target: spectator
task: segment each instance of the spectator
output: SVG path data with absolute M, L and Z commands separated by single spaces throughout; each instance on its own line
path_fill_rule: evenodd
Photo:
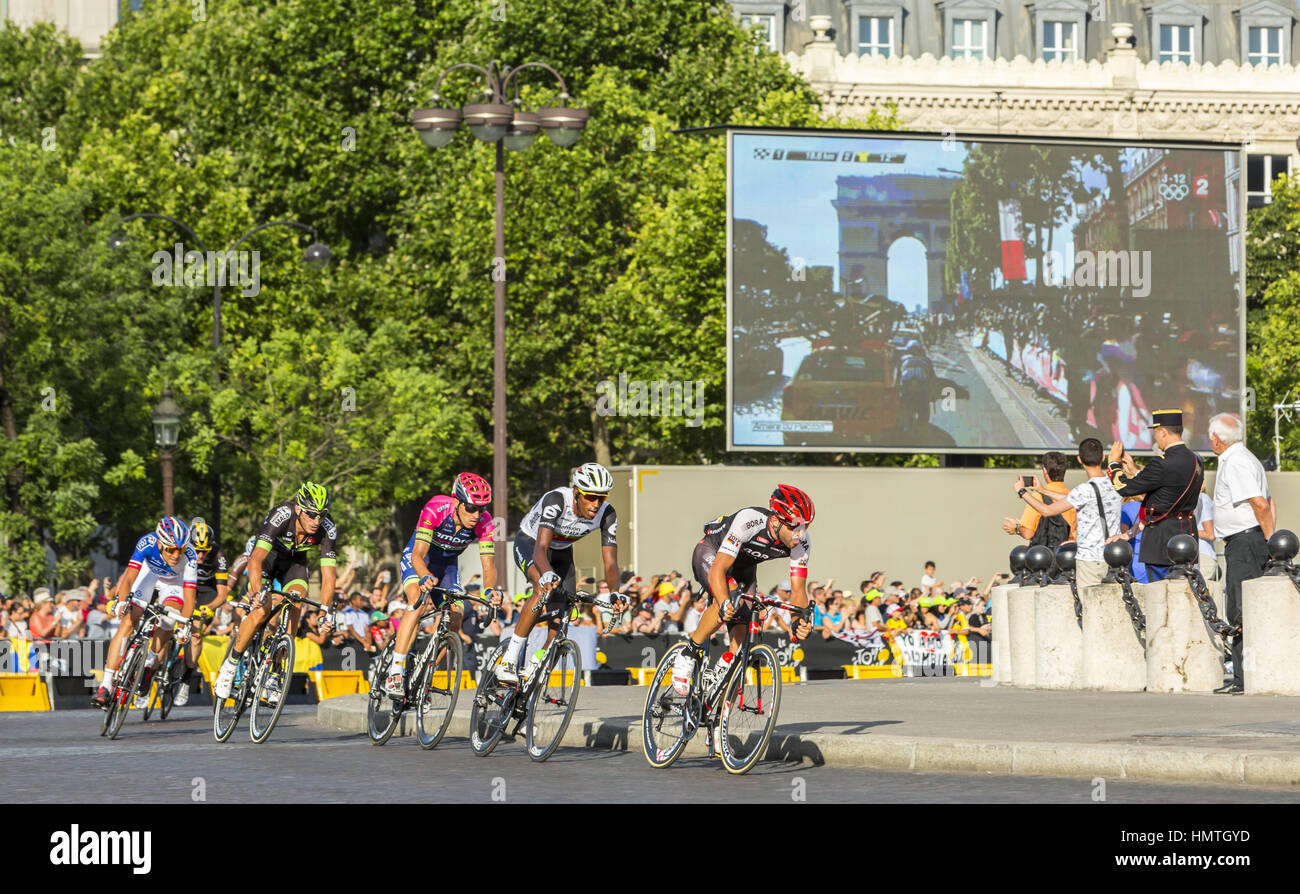
M 765 631 L 780 632 L 787 636 L 794 636 L 790 624 L 790 610 L 782 608 L 774 609 L 765 609 Z M 784 602 L 789 602 L 792 594 L 790 581 L 783 581 L 777 585 L 771 595 Z
M 672 634 L 678 633 L 682 622 L 689 606 L 687 602 L 678 598 L 677 591 L 673 584 L 663 580 L 658 586 L 657 599 L 654 604 L 655 619 L 657 631 Z
M 215 611 L 210 630 L 212 635 L 221 636 L 229 635 L 234 631 L 235 609 L 227 602 L 219 606 Z M 323 645 L 324 641 L 318 641 Z
M 320 630 L 320 615 L 319 611 L 312 609 L 306 613 L 299 631 L 299 635 L 312 641 L 323 647 L 327 645 L 328 637 Z M 218 608 L 214 616 L 213 630 L 214 634 L 219 626 L 223 626 L 219 623 L 222 610 L 227 606 L 224 605 Z
M 937 581 L 934 576 L 936 569 L 936 564 L 932 561 L 927 561 L 924 566 L 924 572 L 920 582 L 921 588 L 926 588 L 931 586 Z
M 1130 571 L 1136 582 L 1145 584 L 1149 582 L 1146 571 L 1146 565 L 1139 560 L 1141 540 L 1143 536 L 1139 519 L 1141 508 L 1141 502 L 1137 498 L 1123 502 L 1121 513 L 1121 531 L 1132 544 L 1133 558 L 1130 567 Z
M 86 627 L 84 635 L 88 638 L 99 639 L 106 639 L 111 638 L 117 627 L 110 622 L 121 620 L 111 616 L 103 610 L 107 607 L 105 602 L 102 598 L 93 603 L 86 616 Z
M 1225 605 L 1228 624 L 1240 627 L 1242 620 L 1241 588 L 1243 582 L 1261 576 L 1268 560 L 1267 540 L 1273 535 L 1276 523 L 1276 505 L 1271 497 L 1262 464 L 1244 445 L 1240 418 L 1223 412 L 1213 417 L 1209 422 L 1210 447 L 1220 459 L 1215 483 L 1213 515 L 1216 534 L 1224 540 L 1226 572 Z M 1240 695 L 1244 690 L 1243 631 L 1232 639 L 1232 682 L 1215 691 Z
M 1061 543 L 1075 539 L 1075 514 L 1073 508 L 1067 505 L 1063 511 L 1045 516 L 1031 505 L 1024 510 L 1020 519 L 1005 518 L 1002 528 L 1009 534 L 1024 538 L 1031 545 L 1045 545 L 1054 552 Z M 1043 479 L 1034 476 L 1028 489 L 1044 495 L 1042 505 L 1051 505 L 1055 502 L 1048 494 L 1064 496 L 1069 492 L 1063 481 L 1068 462 L 1064 454 L 1058 451 L 1049 451 L 1043 455 L 1042 462 Z M 1040 528 L 1040 521 L 1042 517 L 1054 518 L 1046 524 Z
M 658 623 L 655 616 L 654 603 L 647 601 L 642 601 L 638 607 L 632 621 L 632 633 L 654 634 L 658 632 Z
M 79 587 L 66 592 L 63 603 L 59 608 L 56 614 L 56 638 L 78 638 L 85 636 L 86 624 L 86 617 L 81 608 L 84 599 L 83 592 Z
M 868 629 L 878 633 L 884 633 L 886 628 L 881 610 L 882 595 L 880 591 L 873 589 L 867 595 L 865 608 L 862 613 Z
M 968 643 L 972 651 L 972 660 L 978 663 L 988 663 L 992 662 L 991 639 L 991 622 L 986 610 L 987 604 L 983 597 L 977 597 L 972 604 L 972 610 L 967 617 L 968 629 L 966 634 Z
M 382 649 L 392 631 L 391 623 L 389 623 L 389 615 L 383 611 L 373 611 L 369 617 L 369 633 L 371 641 L 376 649 Z
M 1105 543 L 1121 536 L 1121 510 L 1123 500 L 1110 483 L 1110 479 L 1101 466 L 1105 453 L 1103 445 L 1097 438 L 1086 438 L 1079 444 L 1077 460 L 1084 469 L 1089 479 L 1068 492 L 1065 499 L 1046 505 L 1028 492 L 1017 477 L 1015 490 L 1025 500 L 1029 508 L 1045 519 L 1066 514 L 1071 506 L 1077 514 L 1077 533 L 1075 567 L 1076 586 L 1080 589 L 1100 583 L 1108 570 L 1102 552 Z M 1040 493 L 1048 492 L 1048 488 L 1034 488 Z
M 30 639 L 30 634 L 28 622 L 31 612 L 23 603 L 15 600 L 8 612 L 7 619 L 4 630 L 5 636 L 20 639 Z
M 691 603 L 686 613 L 682 626 L 682 633 L 689 635 L 698 627 L 700 619 L 708 606 L 708 595 L 701 592 Z
M 55 634 L 57 629 L 57 620 L 54 614 L 52 598 L 50 592 L 47 588 L 38 588 L 34 593 L 33 601 L 34 607 L 29 619 L 29 627 L 31 636 L 34 640 L 41 641 L 47 640 Z
M 367 652 L 374 651 L 370 630 L 369 616 L 363 607 L 364 601 L 361 591 L 354 591 L 349 598 L 349 607 L 342 612 L 345 637 L 348 642 L 359 642 Z
M 1199 568 L 1205 581 L 1216 580 L 1220 577 L 1214 545 L 1215 537 L 1214 527 L 1213 500 L 1205 491 L 1205 486 L 1203 482 L 1195 515 L 1198 527 L 1197 538 L 1200 551 Z
M 845 629 L 847 620 L 843 615 L 840 600 L 833 597 L 828 601 L 828 607 L 822 613 L 820 627 L 823 639 L 829 639 Z

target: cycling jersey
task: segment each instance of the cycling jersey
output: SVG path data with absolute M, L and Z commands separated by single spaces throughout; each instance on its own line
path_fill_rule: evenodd
M 573 543 L 599 527 L 601 531 L 601 546 L 616 546 L 617 517 L 613 506 L 607 501 L 602 504 L 593 519 L 579 517 L 574 510 L 574 493 L 572 487 L 562 486 L 546 493 L 530 510 L 521 523 L 520 532 L 535 541 L 541 528 L 547 528 L 553 532 L 551 549 L 570 549 Z
M 155 590 L 162 595 L 165 601 L 179 606 L 185 590 L 194 591 L 197 585 L 197 557 L 193 549 L 187 546 L 180 560 L 175 568 L 168 564 L 161 555 L 156 535 L 150 532 L 139 539 L 127 567 L 138 571 L 129 597 L 136 605 L 147 606 L 154 597 Z
M 197 581 L 199 586 L 206 587 L 215 587 L 227 584 L 228 580 L 227 562 L 223 552 L 219 547 L 208 552 L 207 556 L 197 565 Z
M 294 500 L 289 500 L 272 508 L 256 534 L 256 544 L 275 554 L 276 561 L 292 555 L 305 563 L 305 554 L 309 549 L 320 548 L 320 563 L 322 567 L 335 566 L 337 557 L 336 547 L 338 538 L 337 528 L 328 514 L 322 514 L 317 531 L 298 540 Z
M 493 521 L 487 512 L 482 513 L 477 524 L 471 529 L 459 528 L 455 518 L 456 499 L 440 495 L 431 498 L 422 511 L 415 530 L 404 548 L 404 556 L 412 552 L 417 541 L 428 543 L 428 556 L 432 559 L 452 559 L 458 557 L 468 546 L 471 540 L 477 539 L 480 554 L 492 554 L 495 548 Z
M 706 524 L 701 542 L 714 552 L 729 555 L 735 558 L 730 574 L 739 581 L 740 572 L 752 568 L 762 562 L 788 556 L 790 560 L 789 573 L 792 578 L 807 576 L 807 565 L 810 552 L 810 541 L 806 526 L 795 528 L 795 541 L 792 547 L 787 547 L 777 538 L 770 535 L 768 521 L 774 514 L 769 508 L 749 507 L 738 511 L 729 516 L 722 516 Z

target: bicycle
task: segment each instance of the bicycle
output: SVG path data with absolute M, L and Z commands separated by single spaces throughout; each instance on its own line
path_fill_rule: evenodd
M 165 617 L 176 623 L 184 623 L 184 618 L 172 609 L 164 609 L 160 603 L 152 603 L 145 606 L 140 620 L 136 625 L 123 651 L 113 689 L 106 707 L 100 733 L 112 739 L 116 738 L 136 695 L 141 692 L 141 685 L 145 677 L 146 665 L 150 642 L 155 626 Z M 129 684 L 123 685 L 122 680 L 128 680 Z
M 237 664 L 236 677 L 229 696 L 223 700 L 213 693 L 214 709 L 213 732 L 217 742 L 228 741 L 244 711 L 250 709 L 250 736 L 253 743 L 261 744 L 268 738 L 283 709 L 294 664 L 294 638 L 289 633 L 289 613 L 295 605 L 309 605 L 322 609 L 320 604 L 296 593 L 272 589 L 266 591 L 266 597 L 283 597 L 270 618 L 257 630 L 249 646 Z M 227 659 L 234 647 L 236 636 L 232 633 L 223 661 Z M 268 637 L 267 631 L 272 619 L 276 619 L 276 631 Z M 237 607 L 252 608 L 250 603 L 231 603 Z
M 179 643 L 174 635 L 168 649 L 168 658 L 161 670 L 156 676 L 157 685 L 153 690 L 150 700 L 143 710 L 143 719 L 147 722 L 155 705 L 159 708 L 159 720 L 166 720 L 173 705 L 175 694 L 185 669 L 185 650 L 188 646 L 188 639 L 183 643 Z
M 781 687 L 780 665 L 772 647 L 756 641 L 762 627 L 758 609 L 789 609 L 792 619 L 809 617 L 811 606 L 799 607 L 768 596 L 739 594 L 730 601 L 735 605 L 739 598 L 749 599 L 754 606 L 748 632 L 725 673 L 718 678 L 715 667 L 705 671 L 708 657 L 696 662 L 687 696 L 678 696 L 672 686 L 672 670 L 676 657 L 690 647 L 682 642 L 667 650 L 652 679 L 643 712 L 643 751 L 652 768 L 666 768 L 676 761 L 701 725 L 707 729 L 709 754 L 719 753 L 728 772 L 739 775 L 748 772 L 762 755 L 774 728 L 780 703 Z
M 577 644 L 567 638 L 567 632 L 572 610 L 584 602 L 609 607 L 585 592 L 574 593 L 558 588 L 550 594 L 550 599 L 563 598 L 564 606 L 541 614 L 537 624 L 559 620 L 560 626 L 532 676 L 527 678 L 521 671 L 518 683 L 504 684 L 496 680 L 495 671 L 503 659 L 508 640 L 500 643 L 490 656 L 474 699 L 470 717 L 471 746 L 478 756 L 486 756 L 497 746 L 511 718 L 516 722 L 510 738 L 515 738 L 526 721 L 526 745 L 528 756 L 535 761 L 544 761 L 553 754 L 569 724 L 576 706 L 581 670 L 581 657 Z M 617 617 L 615 613 L 601 635 L 607 635 Z M 545 604 L 538 603 L 539 612 Z
M 495 618 L 495 609 L 487 600 L 469 595 L 460 590 L 432 587 L 428 593 L 441 593 L 445 598 L 434 615 L 438 620 L 436 633 L 424 637 L 425 643 L 419 650 L 404 681 L 404 696 L 400 699 L 391 699 L 392 708 L 385 714 L 383 705 L 385 674 L 390 666 L 396 639 L 393 635 L 381 652 L 371 663 L 369 671 L 368 730 L 372 743 L 377 746 L 385 744 L 397 729 L 399 719 L 406 710 L 419 706 L 416 718 L 416 737 L 421 749 L 432 750 L 446 734 L 458 698 L 463 661 L 463 647 L 458 633 L 450 629 L 452 600 L 462 600 L 482 603 L 492 610 L 488 623 Z M 419 611 L 427 594 L 422 594 L 410 610 Z

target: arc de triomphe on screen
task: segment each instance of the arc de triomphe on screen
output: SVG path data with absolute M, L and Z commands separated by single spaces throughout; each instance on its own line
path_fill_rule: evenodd
M 888 296 L 888 250 L 897 239 L 910 236 L 920 240 L 926 251 L 928 309 L 937 310 L 944 302 L 944 262 L 950 227 L 950 198 L 960 178 L 906 174 L 867 176 L 844 175 L 837 178 L 837 197 L 832 203 L 837 213 L 839 229 L 839 273 L 842 293 L 846 284 L 865 277 L 864 292 Z

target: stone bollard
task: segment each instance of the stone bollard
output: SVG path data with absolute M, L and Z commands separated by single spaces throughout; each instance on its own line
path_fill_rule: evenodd
M 1123 602 L 1123 589 L 1119 583 L 1088 586 L 1079 592 L 1083 610 L 1083 687 L 1087 689 L 1115 691 L 1142 691 L 1146 688 L 1147 676 L 1145 649 L 1134 628 L 1128 611 Z M 1133 594 L 1145 614 L 1145 584 L 1132 584 Z
M 1267 576 L 1244 581 L 1242 585 L 1242 625 L 1246 635 L 1243 650 L 1244 684 L 1246 694 L 1300 695 L 1300 594 L 1287 576 Z
M 1016 589 L 1014 584 L 994 586 L 990 591 L 989 610 L 991 617 L 992 681 L 1003 685 L 1012 683 L 1012 667 L 1010 651 L 1010 638 L 1008 614 L 1008 593 Z
M 1073 593 L 1068 585 L 1051 585 L 1033 589 L 1034 621 L 1034 650 L 1035 660 L 1034 687 L 1044 689 L 1081 689 L 1083 684 L 1083 644 L 1082 635 L 1075 615 Z
M 1008 646 L 1010 661 L 1010 682 L 1017 687 L 1034 687 L 1036 678 L 1035 609 L 1035 587 L 1014 587 L 1007 591 Z
M 1224 674 L 1223 658 L 1217 635 L 1212 637 L 1205 623 L 1198 604 L 1187 581 L 1182 579 L 1172 579 L 1145 585 L 1147 645 L 1146 656 L 1147 692 L 1212 691 L 1223 684 Z

